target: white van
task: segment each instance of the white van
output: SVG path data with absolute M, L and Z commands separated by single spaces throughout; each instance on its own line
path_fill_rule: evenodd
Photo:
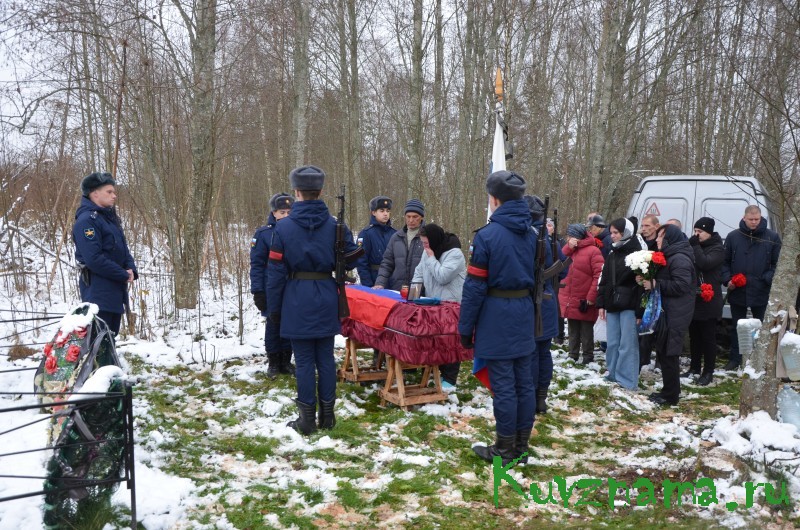
M 715 230 L 724 240 L 729 233 L 738 228 L 746 207 L 752 204 L 760 205 L 762 216 L 767 219 L 768 227 L 774 230 L 776 225 L 772 203 L 761 184 L 753 177 L 729 176 L 714 175 L 710 176 L 696 175 L 649 176 L 642 180 L 633 195 L 626 216 L 635 215 L 640 221 L 646 215 L 652 214 L 657 216 L 661 224 L 672 218 L 678 219 L 682 224 L 682 228 L 687 237 L 692 237 L 694 222 L 701 217 L 712 217 L 715 221 Z M 727 303 L 723 310 L 723 318 L 730 319 L 730 309 Z
M 759 182 L 753 177 L 727 176 L 715 175 L 709 176 L 697 175 L 648 176 L 642 180 L 633 195 L 626 216 L 634 215 L 640 220 L 646 215 L 651 214 L 656 215 L 662 224 L 673 217 L 681 221 L 683 230 L 689 237 L 693 234 L 693 224 L 701 217 L 712 217 L 715 221 L 715 229 L 724 240 L 728 233 L 738 228 L 746 207 L 751 204 L 759 205 L 768 223 L 768 227 L 774 230 L 775 226 L 772 203 Z

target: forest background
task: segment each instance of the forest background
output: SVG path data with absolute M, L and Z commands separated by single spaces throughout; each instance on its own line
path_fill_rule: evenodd
M 58 253 L 68 243 L 81 177 L 94 170 L 113 171 L 120 185 L 120 208 L 131 244 L 156 249 L 155 258 L 139 269 L 170 274 L 174 297 L 155 311 L 197 307 L 201 275 L 217 275 L 220 292 L 232 281 L 245 293 L 249 236 L 266 218 L 268 196 L 288 189 L 287 173 L 298 164 L 313 163 L 328 173 L 325 198 L 331 207 L 340 185 L 347 185 L 347 222 L 355 230 L 367 223 L 369 198 L 382 193 L 395 199 L 395 224 L 400 225 L 401 204 L 413 196 L 425 202 L 427 217 L 468 240 L 470 232 L 486 221 L 485 181 L 494 127 L 494 71 L 498 65 L 504 74 L 506 116 L 515 153 L 508 166 L 528 179 L 530 193 L 550 196 L 564 223 L 584 220 L 587 212 L 597 209 L 609 218 L 625 213 L 629 196 L 642 177 L 653 174 L 755 175 L 767 187 L 782 222 L 796 217 L 800 159 L 800 5 L 797 1 L 553 0 L 536 1 L 436 0 L 26 0 L 0 2 L 0 51 L 4 60 L 0 91 L 0 216 L 12 261 L 22 239 L 36 240 L 44 252 Z M 44 232 L 27 235 L 25 227 L 35 225 Z M 40 272 L 53 284 L 57 270 Z M 61 262 L 59 271 L 70 271 L 73 264 Z

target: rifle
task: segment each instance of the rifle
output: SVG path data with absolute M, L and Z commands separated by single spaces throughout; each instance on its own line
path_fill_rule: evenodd
M 547 213 L 549 206 L 549 195 L 546 195 L 544 201 L 544 209 L 542 222 L 537 239 L 536 252 L 536 266 L 534 299 L 535 309 L 535 336 L 540 338 L 543 334 L 542 311 L 542 302 L 544 298 L 546 263 L 546 223 Z
M 558 235 L 557 227 L 558 225 L 558 208 L 553 208 L 553 217 L 552 219 L 554 228 L 552 237 L 551 238 L 551 249 L 554 262 L 559 260 L 557 235 Z M 560 279 L 556 278 L 553 282 L 553 290 L 558 312 L 557 314 L 560 315 L 558 296 L 560 288 Z
M 349 317 L 350 313 L 349 307 L 346 295 L 345 285 L 346 269 L 345 271 L 346 258 L 346 227 L 344 222 L 345 210 L 345 185 L 341 185 L 341 194 L 336 197 L 339 201 L 340 210 L 337 217 L 335 250 L 336 254 L 335 269 L 335 280 L 338 287 L 338 315 L 340 319 Z
M 345 318 L 349 317 L 350 313 L 346 295 L 345 285 L 347 278 L 346 266 L 354 262 L 364 255 L 365 251 L 363 247 L 359 247 L 351 252 L 347 253 L 347 237 L 348 231 L 344 221 L 345 211 L 345 185 L 341 185 L 341 194 L 335 197 L 341 202 L 336 227 L 336 233 L 335 252 L 336 256 L 335 269 L 335 279 L 338 289 L 338 312 L 339 318 Z M 352 244 L 352 237 L 350 240 Z

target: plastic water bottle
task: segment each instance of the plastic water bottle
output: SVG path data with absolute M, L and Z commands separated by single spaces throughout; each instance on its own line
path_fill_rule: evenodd
M 777 402 L 781 420 L 783 423 L 794 424 L 800 431 L 800 395 L 788 386 L 784 386 L 778 394 Z
M 787 332 L 782 339 L 779 347 L 779 351 L 782 357 L 788 378 L 794 381 L 800 380 L 800 336 Z
M 740 353 L 742 356 L 749 355 L 752 351 L 754 343 L 754 336 L 756 332 L 761 326 L 761 322 L 757 319 L 740 319 L 737 324 L 737 333 Z

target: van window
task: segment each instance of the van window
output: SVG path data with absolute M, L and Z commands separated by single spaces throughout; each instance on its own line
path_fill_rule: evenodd
M 742 219 L 744 212 L 749 203 L 747 200 L 735 198 L 720 199 L 718 198 L 708 198 L 702 201 L 701 211 L 703 212 L 703 216 L 710 217 L 715 220 L 715 231 L 718 232 L 723 239 L 732 231 L 738 229 L 740 220 Z
M 669 219 L 674 218 L 681 220 L 685 229 L 686 220 L 689 216 L 689 204 L 686 198 L 680 197 L 669 197 L 649 196 L 641 205 L 642 209 L 634 214 L 640 219 L 647 215 L 656 215 L 662 225 Z

